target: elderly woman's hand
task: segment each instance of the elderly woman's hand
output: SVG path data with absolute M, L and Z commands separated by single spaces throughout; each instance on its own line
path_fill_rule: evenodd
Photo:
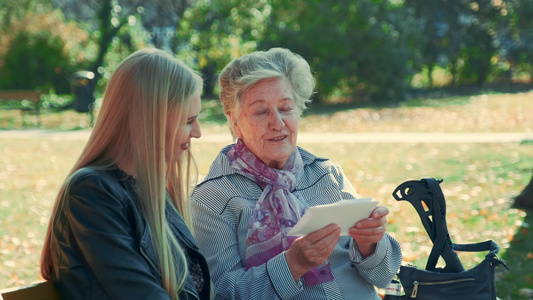
M 350 228 L 349 234 L 357 243 L 360 253 L 364 259 L 374 253 L 378 241 L 382 239 L 386 231 L 387 216 L 389 212 L 387 208 L 382 206 L 378 206 L 373 211 L 370 217 L 359 221 L 354 226 Z
M 301 277 L 311 268 L 322 264 L 329 256 L 334 249 L 339 240 L 341 229 L 337 224 L 330 224 L 305 236 L 296 239 L 286 252 L 285 254 L 288 266 L 295 281 L 296 281 Z

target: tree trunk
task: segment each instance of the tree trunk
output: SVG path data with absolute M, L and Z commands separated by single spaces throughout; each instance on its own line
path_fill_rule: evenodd
M 207 65 L 201 70 L 204 80 L 204 85 L 203 89 L 204 95 L 203 97 L 210 98 L 214 97 L 214 89 L 216 85 L 217 81 L 216 69 L 216 65 L 215 63 L 211 63 Z
M 528 184 L 522 191 L 519 195 L 514 198 L 514 202 L 513 207 L 518 209 L 522 209 L 528 211 L 533 211 L 533 176 Z
M 114 37 L 116 37 L 119 30 L 124 24 L 124 22 L 120 22 L 120 23 L 117 27 L 112 26 L 110 21 L 111 19 L 112 1 L 110 0 L 102 1 L 102 2 L 98 12 L 100 36 L 98 43 L 99 48 L 97 57 L 95 61 L 91 65 L 90 70 L 94 73 L 95 77 L 92 81 L 93 87 L 96 88 L 97 84 L 100 79 L 102 75 L 98 70 L 104 64 L 104 59 L 112 42 Z
M 429 63 L 427 67 L 428 67 L 428 79 L 429 87 L 432 88 L 434 87 L 433 74 L 435 64 L 433 63 Z

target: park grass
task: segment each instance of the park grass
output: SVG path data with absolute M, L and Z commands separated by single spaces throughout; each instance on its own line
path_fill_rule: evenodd
M 414 209 L 408 202 L 396 202 L 390 195 L 398 185 L 407 180 L 434 177 L 445 180 L 441 185 L 448 204 L 447 219 L 452 240 L 457 243 L 478 242 L 493 238 L 502 248 L 500 255 L 509 265 L 511 272 L 498 272 L 498 296 L 502 299 L 531 299 L 518 294 L 521 288 L 533 288 L 533 240 L 529 231 L 531 216 L 520 210 L 511 208 L 512 198 L 520 192 L 530 179 L 533 159 L 533 147 L 531 143 L 511 144 L 418 144 L 410 143 L 390 144 L 326 143 L 304 143 L 300 146 L 340 164 L 361 196 L 371 197 L 390 209 L 388 230 L 401 244 L 406 262 L 424 267 L 431 243 Z M 57 189 L 82 149 L 85 140 L 33 139 L 0 139 L 0 288 L 26 284 L 39 280 L 39 257 L 48 220 Z M 304 117 L 300 124 L 301 131 L 336 132 L 340 131 L 371 132 L 434 131 L 457 132 L 531 132 L 533 123 L 533 93 L 477 96 L 459 99 L 441 99 L 441 105 L 429 100 L 416 106 L 404 106 L 397 108 L 362 108 L 311 114 Z M 43 128 L 79 129 L 87 116 L 66 111 L 59 117 L 55 114 L 43 115 Z M 224 144 L 197 142 L 192 145 L 200 175 L 206 175 L 210 163 Z M 204 132 L 219 132 L 226 131 L 216 102 L 207 102 L 202 117 Z M 483 256 L 460 252 L 460 256 L 467 269 L 482 260 Z
M 464 97 L 460 96 L 441 99 L 415 99 L 401 104 L 397 107 L 376 108 L 372 107 L 355 108 L 338 111 L 326 105 L 320 105 L 312 106 L 310 111 L 300 124 L 300 130 L 314 132 L 318 131 L 351 132 L 502 132 L 533 132 L 533 92 L 526 93 L 481 95 Z
M 439 99 L 415 99 L 401 103 L 396 107 L 358 107 L 354 104 L 333 105 L 323 104 L 312 104 L 309 110 L 305 111 L 299 126 L 301 132 L 533 132 L 533 91 L 510 94 L 485 94 L 474 96 L 457 96 Z M 40 119 L 42 129 L 77 130 L 90 128 L 90 119 L 87 114 L 77 113 L 71 110 L 56 112 L 43 109 Z M 220 101 L 205 99 L 202 102 L 202 110 L 199 117 L 203 124 L 202 130 L 207 133 L 220 132 L 227 132 L 224 115 L 222 111 Z M 0 130 L 23 129 L 35 129 L 35 116 L 22 114 L 15 110 L 0 110 Z M 99 110 L 95 110 L 96 116 Z

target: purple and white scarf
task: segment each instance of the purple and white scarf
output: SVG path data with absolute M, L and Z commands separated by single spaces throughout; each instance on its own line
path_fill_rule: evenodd
M 258 200 L 248 224 L 246 255 L 246 269 L 261 265 L 280 253 L 288 249 L 297 237 L 286 235 L 295 225 L 308 208 L 306 204 L 293 194 L 297 181 L 303 170 L 303 163 L 299 151 L 294 151 L 289 158 L 282 169 L 277 169 L 267 166 L 250 151 L 240 139 L 227 153 L 231 167 L 242 172 L 247 177 L 254 181 L 262 188 L 263 192 Z M 321 265 L 310 269 L 303 277 L 308 286 L 322 283 L 334 280 L 328 259 Z

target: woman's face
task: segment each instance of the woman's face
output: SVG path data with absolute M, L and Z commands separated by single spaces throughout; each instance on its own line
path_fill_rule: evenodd
M 298 116 L 292 87 L 287 79 L 275 78 L 271 78 L 261 80 L 252 86 L 242 94 L 241 112 L 235 122 L 235 117 L 230 116 L 233 122 L 234 131 L 239 139 L 242 139 L 245 145 L 260 159 L 267 165 L 274 168 L 281 169 L 291 154 L 295 151 L 298 131 Z
M 180 125 L 176 133 L 174 144 L 171 148 L 167 149 L 167 153 L 174 153 L 174 159 L 178 159 L 184 151 L 189 149 L 191 138 L 201 138 L 201 133 L 200 126 L 197 118 L 201 108 L 201 101 L 200 97 L 201 91 L 197 91 L 190 97 L 188 107 L 186 125 Z M 179 117 L 175 114 L 170 113 L 167 119 L 167 135 L 171 135 L 175 127 Z M 167 136 L 167 140 L 170 140 L 171 136 Z

